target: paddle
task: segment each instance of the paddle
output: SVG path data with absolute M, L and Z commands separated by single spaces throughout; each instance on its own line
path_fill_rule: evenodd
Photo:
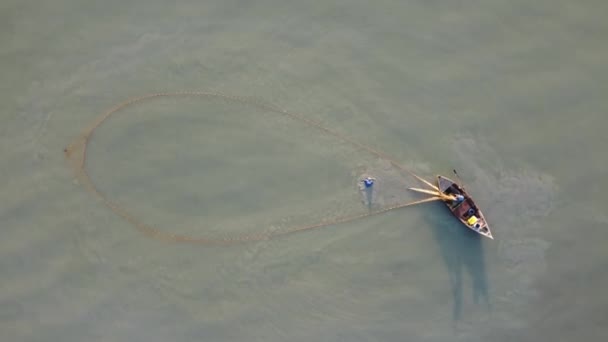
M 407 189 L 410 190 L 427 194 L 433 195 L 438 197 L 442 196 L 442 194 L 436 191 L 424 189 L 422 189 L 410 187 L 410 188 Z
M 415 188 L 411 188 L 411 187 L 407 189 L 410 190 L 422 193 L 433 195 L 437 197 L 441 197 L 443 200 L 447 200 L 452 201 L 456 199 L 452 196 L 448 195 L 435 191 L 423 189 Z
M 439 191 L 439 188 L 426 180 L 421 177 L 416 175 L 416 174 L 410 172 L 413 176 L 422 182 L 426 184 L 432 188 L 438 191 Z
M 462 180 L 455 169 L 453 169 L 453 172 L 456 176 L 457 177 L 461 187 L 463 188 L 461 189 L 465 189 L 464 182 L 463 184 Z

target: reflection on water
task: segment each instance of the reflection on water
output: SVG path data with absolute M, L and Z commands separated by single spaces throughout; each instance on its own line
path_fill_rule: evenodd
M 485 303 L 487 308 L 491 308 L 488 295 L 488 284 L 484 259 L 483 241 L 484 237 L 462 226 L 457 220 L 451 218 L 433 223 L 432 228 L 433 234 L 439 246 L 440 252 L 449 273 L 450 283 L 453 296 L 453 318 L 455 321 L 461 319 L 463 304 L 463 274 L 467 274 L 471 277 L 473 302 L 476 304 L 481 304 Z M 446 212 L 446 216 L 451 215 Z

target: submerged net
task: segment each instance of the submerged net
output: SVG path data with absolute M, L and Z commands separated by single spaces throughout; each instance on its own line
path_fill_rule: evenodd
M 385 154 L 328 128 L 304 116 L 254 99 L 207 92 L 179 92 L 150 94 L 130 99 L 111 108 L 96 119 L 64 152 L 80 183 L 115 213 L 149 236 L 166 241 L 205 244 L 226 244 L 269 239 L 279 236 L 348 222 L 407 206 L 406 200 L 412 199 L 405 189 L 412 173 Z M 372 188 L 362 187 L 361 179 L 367 176 L 377 178 Z M 115 120 L 107 120 L 119 113 Z

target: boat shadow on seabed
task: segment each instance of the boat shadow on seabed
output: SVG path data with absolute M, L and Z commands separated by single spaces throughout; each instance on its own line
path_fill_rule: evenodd
M 484 237 L 468 229 L 464 229 L 458 221 L 454 220 L 446 213 L 446 218 L 432 224 L 433 235 L 438 243 L 441 254 L 449 274 L 451 289 L 453 297 L 453 320 L 457 321 L 461 319 L 463 304 L 463 273 L 468 273 L 471 278 L 473 300 L 475 304 L 485 304 L 488 310 L 491 309 L 488 294 L 488 284 L 485 265 L 483 243 Z

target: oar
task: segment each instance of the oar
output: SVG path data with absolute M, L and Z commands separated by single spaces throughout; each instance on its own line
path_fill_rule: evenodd
M 436 190 L 439 191 L 439 188 L 421 177 L 408 170 L 408 174 L 409 173 L 420 181 L 431 187 L 431 188 Z
M 447 195 L 439 192 L 437 192 L 430 190 L 415 188 L 408 188 L 408 190 L 410 190 L 422 193 L 433 195 L 437 197 L 440 197 L 445 200 L 454 200 L 456 199 L 452 196 Z
M 411 187 L 407 189 L 410 190 L 422 193 L 433 195 L 438 197 L 442 197 L 440 196 L 444 195 L 436 191 L 424 189 L 414 188 Z
M 416 201 L 399 206 L 401 207 L 405 207 L 428 202 L 434 201 L 443 200 L 442 198 L 438 197 L 433 197 L 425 199 L 417 201 Z

